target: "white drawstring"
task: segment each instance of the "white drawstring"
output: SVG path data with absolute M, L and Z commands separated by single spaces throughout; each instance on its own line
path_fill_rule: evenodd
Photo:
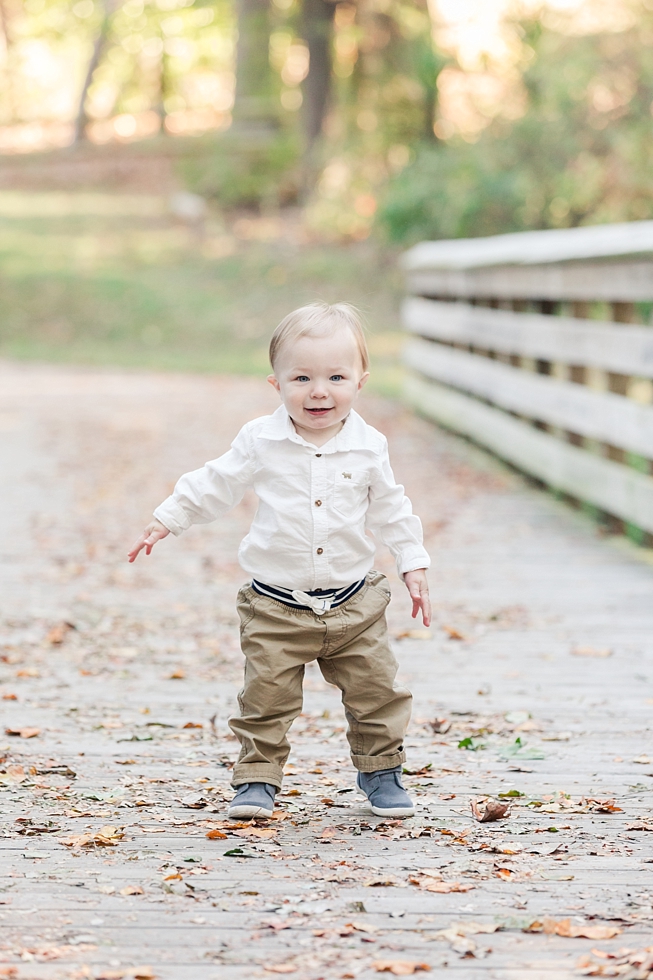
M 332 597 L 321 597 L 311 596 L 304 592 L 299 590 L 295 590 L 291 593 L 293 598 L 302 605 L 307 606 L 318 616 L 322 615 L 330 610 L 332 605 Z

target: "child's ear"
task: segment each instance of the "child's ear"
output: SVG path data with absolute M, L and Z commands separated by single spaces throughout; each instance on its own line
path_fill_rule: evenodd
M 363 374 L 360 379 L 357 386 L 359 391 L 363 388 L 370 376 L 370 372 L 368 371 Z
M 267 378 L 268 383 L 270 383 L 280 394 L 280 385 L 275 375 L 270 373 Z

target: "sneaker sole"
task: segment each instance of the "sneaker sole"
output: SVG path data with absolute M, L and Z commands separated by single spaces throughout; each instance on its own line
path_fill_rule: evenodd
M 268 818 L 272 817 L 273 811 L 264 807 L 251 805 L 245 805 L 244 804 L 228 808 L 227 818 L 235 820 L 245 818 L 263 817 Z
M 375 815 L 383 817 L 411 817 L 415 815 L 415 807 L 409 807 L 384 808 L 376 807 L 370 803 L 370 808 Z

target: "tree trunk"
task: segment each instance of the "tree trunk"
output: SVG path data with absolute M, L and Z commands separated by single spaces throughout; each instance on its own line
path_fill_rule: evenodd
M 330 0 L 304 0 L 303 11 L 303 33 L 309 52 L 309 71 L 304 83 L 303 121 L 306 152 L 310 153 L 311 148 L 321 133 L 327 109 L 330 89 L 332 60 L 331 51 L 331 43 L 334 13 L 336 4 Z
M 104 51 L 109 31 L 110 19 L 116 5 L 117 0 L 103 0 L 103 18 L 95 40 L 91 57 L 89 62 L 80 97 L 77 114 L 75 119 L 73 143 L 76 144 L 85 139 L 85 130 L 89 120 L 86 113 L 85 104 L 89 89 L 95 72 L 99 64 Z
M 272 80 L 269 53 L 270 22 L 269 15 L 269 0 L 237 0 L 238 32 L 236 59 L 236 89 L 233 115 L 236 123 L 272 123 L 274 116 L 272 97 Z
M 5 95 L 7 99 L 9 112 L 9 117 L 14 120 L 17 114 L 17 109 L 11 61 L 12 57 L 13 33 L 10 26 L 10 18 L 4 0 L 0 0 L 0 36 L 2 40 L 5 52 L 5 62 L 4 81 Z

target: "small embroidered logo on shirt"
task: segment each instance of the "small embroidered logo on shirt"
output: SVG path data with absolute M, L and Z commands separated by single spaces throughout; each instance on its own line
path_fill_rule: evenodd
M 352 474 L 350 473 L 344 472 L 343 471 L 342 476 L 347 479 L 351 479 L 352 478 Z

